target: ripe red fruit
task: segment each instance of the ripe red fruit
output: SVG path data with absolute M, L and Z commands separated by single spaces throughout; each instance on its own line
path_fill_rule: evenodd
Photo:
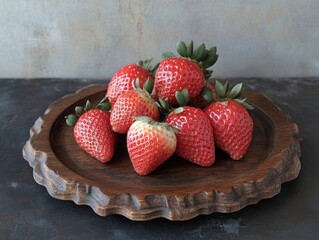
M 107 162 L 111 160 L 114 154 L 117 136 L 112 130 L 110 123 L 110 113 L 104 109 L 109 108 L 109 103 L 105 103 L 105 99 L 104 98 L 98 106 L 99 109 L 91 109 L 91 105 L 89 101 L 87 103 L 85 108 L 79 107 L 76 108 L 77 115 L 81 117 L 78 118 L 74 115 L 69 115 L 66 119 L 67 123 L 71 126 L 75 124 L 73 132 L 76 141 L 80 148 L 86 152 L 99 161 L 103 163 Z
M 178 108 L 169 114 L 166 120 L 168 124 L 178 129 L 177 138 L 177 144 L 176 153 L 181 157 L 191 162 L 201 166 L 210 166 L 214 163 L 215 159 L 215 147 L 214 140 L 213 129 L 208 118 L 202 110 L 194 107 L 185 106 L 185 107 Z
M 166 58 L 159 65 L 155 75 L 155 85 L 154 90 L 156 98 L 168 99 L 168 103 L 172 106 L 176 106 L 177 102 L 175 98 L 175 91 L 181 91 L 186 88 L 188 89 L 190 101 L 200 94 L 201 91 L 205 84 L 205 81 L 212 75 L 212 70 L 208 70 L 208 68 L 215 64 L 218 58 L 216 47 L 212 47 L 208 51 L 203 43 L 193 51 L 193 42 L 191 41 L 187 47 L 184 42 L 180 41 L 177 44 L 177 51 L 181 57 L 175 57 L 175 55 L 171 53 L 165 53 L 162 55 Z
M 156 72 L 155 79 L 155 83 L 154 90 L 157 98 L 168 99 L 169 104 L 176 107 L 175 91 L 181 91 L 186 88 L 188 89 L 190 99 L 192 99 L 198 95 L 205 84 L 205 77 L 203 72 L 201 68 L 195 63 L 185 58 L 174 57 L 163 60 L 160 64 Z
M 174 152 L 176 148 L 176 137 L 174 131 L 171 127 L 164 123 L 155 122 L 151 118 L 147 117 L 140 117 L 132 124 L 127 134 L 127 147 L 130 158 L 135 171 L 140 175 L 147 175 L 153 171 L 167 160 Z
M 156 103 L 150 96 L 147 92 L 139 88 L 135 90 L 131 90 L 120 95 L 115 103 L 112 108 L 111 114 L 111 118 L 110 120 L 113 131 L 123 134 L 126 134 L 130 127 L 134 121 L 133 117 L 142 116 L 147 116 L 157 121 L 160 117 L 160 113 L 156 104 Z
M 224 87 L 217 81 L 216 87 L 217 93 L 224 93 L 219 95 L 220 97 L 220 102 L 211 103 L 209 106 L 205 107 L 204 111 L 208 117 L 214 130 L 214 137 L 217 146 L 228 154 L 232 159 L 237 160 L 241 159 L 246 153 L 251 143 L 253 132 L 253 121 L 248 112 L 242 104 L 249 108 L 253 108 L 249 104 L 245 103 L 243 98 L 242 100 L 235 97 L 240 96 L 242 91 L 241 84 L 236 85 L 231 92 L 227 94 L 228 83 L 226 83 Z
M 115 140 L 116 136 L 114 132 L 112 131 L 110 123 L 110 113 L 108 112 L 97 109 L 93 109 L 83 114 L 79 119 L 76 124 L 74 128 L 74 136 L 77 143 L 82 149 L 101 162 L 105 163 L 111 160 L 114 154 L 115 146 Z
M 132 85 L 134 81 L 138 78 L 142 88 L 147 79 L 149 78 L 154 79 L 152 72 L 152 66 L 150 66 L 150 61 L 152 60 L 147 60 L 145 61 L 140 63 L 140 65 L 134 64 L 130 64 L 125 66 L 118 70 L 112 78 L 108 86 L 106 94 L 106 98 L 107 96 L 112 104 L 114 104 L 119 95 L 123 93 L 133 89 Z

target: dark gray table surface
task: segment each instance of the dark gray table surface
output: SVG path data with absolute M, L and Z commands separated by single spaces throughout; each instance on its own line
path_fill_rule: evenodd
M 272 98 L 274 102 L 290 115 L 299 126 L 303 139 L 301 146 L 302 155 L 301 159 L 302 167 L 299 177 L 295 180 L 282 185 L 282 191 L 273 198 L 260 201 L 258 204 L 249 206 L 237 212 L 229 214 L 223 214 L 219 213 L 206 216 L 200 216 L 184 222 L 174 222 L 164 219 L 159 219 L 143 222 L 135 222 L 118 215 L 103 217 L 98 216 L 88 206 L 79 206 L 70 201 L 63 201 L 54 199 L 47 193 L 46 189 L 35 182 L 32 175 L 32 169 L 22 157 L 22 149 L 29 136 L 29 130 L 37 118 L 42 115 L 51 102 L 92 83 L 102 84 L 106 82 L 100 80 L 20 79 L 0 79 L 0 239 L 164 239 L 297 239 L 319 239 L 319 231 L 319 110 L 319 78 L 292 79 L 235 79 L 243 81 L 247 89 L 255 90 L 263 93 Z

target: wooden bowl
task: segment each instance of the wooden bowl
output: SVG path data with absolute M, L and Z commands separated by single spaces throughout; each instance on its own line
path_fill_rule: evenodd
M 221 212 L 225 213 L 237 211 L 248 205 L 256 203 L 263 199 L 270 198 L 280 192 L 282 183 L 295 179 L 298 175 L 300 170 L 300 138 L 298 126 L 291 121 L 290 117 L 273 104 L 269 98 L 257 92 L 247 92 L 246 95 L 250 103 L 256 107 L 250 112 L 254 122 L 254 130 L 252 143 L 245 157 L 239 161 L 233 161 L 226 154 L 217 150 L 216 161 L 213 166 L 205 168 L 194 165 L 174 155 L 163 165 L 148 176 L 140 176 L 135 173 L 132 166 L 126 149 L 125 136 L 121 136 L 115 156 L 109 163 L 103 164 L 92 158 L 78 147 L 73 136 L 73 129 L 65 124 L 65 116 L 73 112 L 76 105 L 84 105 L 87 98 L 96 103 L 105 96 L 107 85 L 91 85 L 71 95 L 67 95 L 51 104 L 43 116 L 39 117 L 30 131 L 31 136 L 24 147 L 23 152 L 24 157 L 33 169 L 33 176 L 37 183 L 44 186 L 52 197 L 63 200 L 71 200 L 80 205 L 89 205 L 98 215 L 105 216 L 113 214 L 119 214 L 133 220 L 147 220 L 162 217 L 172 220 L 187 220 L 202 214 L 210 214 L 214 212 Z

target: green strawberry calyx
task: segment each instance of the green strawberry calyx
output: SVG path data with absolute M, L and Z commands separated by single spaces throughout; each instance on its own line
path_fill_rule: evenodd
M 214 95 L 212 93 L 208 88 L 204 88 L 202 91 L 202 95 L 205 100 L 210 103 L 215 102 L 220 102 L 225 105 L 229 104 L 228 103 L 228 100 L 232 100 L 240 104 L 247 109 L 251 110 L 255 108 L 245 100 L 248 99 L 243 97 L 244 93 L 243 84 L 241 83 L 236 84 L 235 86 L 231 88 L 228 80 L 224 85 L 216 79 L 215 86 L 215 91 L 218 98 L 219 99 L 215 99 Z
M 178 129 L 164 122 L 160 122 L 156 121 L 151 118 L 147 116 L 134 116 L 132 117 L 135 121 L 139 121 L 145 123 L 146 123 L 153 126 L 160 126 L 164 127 L 167 131 L 174 131 L 172 132 L 177 133 L 179 132 Z
M 111 108 L 111 104 L 108 98 L 104 98 L 95 106 L 93 106 L 91 102 L 88 99 L 86 102 L 85 106 L 76 106 L 75 109 L 75 114 L 72 114 L 65 116 L 65 118 L 67 125 L 72 126 L 74 126 L 76 123 L 79 117 L 84 113 L 89 111 L 93 109 L 98 109 L 104 111 L 109 111 Z
M 154 83 L 153 79 L 149 78 L 148 78 L 146 82 L 144 84 L 142 89 L 141 87 L 139 78 L 136 78 L 136 80 L 132 82 L 132 84 L 133 90 L 138 91 L 143 91 L 146 95 L 150 97 L 150 96 L 152 92 L 154 87 Z
M 180 107 L 186 106 L 187 105 L 189 101 L 189 98 L 188 89 L 186 88 L 181 91 L 182 92 L 176 91 L 175 93 L 175 97 Z
M 156 104 L 158 108 L 161 113 L 162 117 L 162 120 L 164 120 L 167 116 L 173 109 L 173 108 L 168 102 L 168 98 L 162 99 L 163 98 L 159 98 L 157 102 L 156 100 Z
M 139 78 L 136 78 L 136 80 L 132 82 L 133 91 L 135 91 L 141 93 L 144 97 L 148 98 L 151 102 L 153 102 L 159 107 L 158 103 L 153 99 L 151 95 L 154 87 L 154 80 L 150 78 L 149 77 L 145 83 L 144 82 L 143 88 L 141 88 Z M 160 108 L 159 110 L 161 110 Z
M 195 63 L 202 69 L 205 76 L 205 79 L 208 80 L 211 76 L 213 72 L 213 70 L 208 69 L 211 67 L 216 63 L 218 59 L 217 48 L 216 46 L 210 47 L 212 48 L 207 49 L 204 43 L 200 44 L 198 47 L 194 48 L 194 45 L 192 40 L 187 46 L 184 41 L 178 41 L 176 45 L 176 49 L 178 54 L 182 57 L 186 58 Z M 176 57 L 175 53 L 170 52 L 166 52 L 162 54 L 162 55 L 164 59 L 167 58 Z
M 157 102 L 159 109 L 163 114 L 166 117 L 169 113 L 173 112 L 177 113 L 181 113 L 183 111 L 183 107 L 187 105 L 189 101 L 189 96 L 188 89 L 186 88 L 181 91 L 176 91 L 175 93 L 175 97 L 179 106 L 180 107 L 174 108 L 168 104 L 168 98 L 165 99 L 159 98 L 159 102 Z
M 159 65 L 159 63 L 158 63 L 154 66 L 151 65 L 151 61 L 152 63 L 153 58 L 149 58 L 151 59 L 141 60 L 136 64 L 139 66 L 145 69 L 151 73 L 152 73 L 153 77 L 154 76 Z

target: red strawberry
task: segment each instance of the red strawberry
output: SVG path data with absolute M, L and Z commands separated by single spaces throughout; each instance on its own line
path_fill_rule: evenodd
M 74 130 L 74 136 L 77 143 L 80 147 L 82 149 L 93 157 L 100 161 L 104 163 L 110 161 L 114 155 L 116 138 L 116 134 L 112 131 L 110 123 L 110 113 L 104 109 L 109 108 L 109 104 L 104 101 L 106 101 L 104 98 L 98 106 L 97 105 L 98 109 L 91 109 L 91 105 L 89 100 L 86 105 L 86 108 L 78 107 L 76 109 L 77 114 L 81 116 L 77 119 L 76 115 L 69 115 L 66 120 L 69 125 L 75 125 Z
M 242 94 L 242 85 L 238 84 L 228 93 L 228 82 L 223 86 L 216 80 L 216 91 L 220 98 L 219 102 L 212 103 L 203 110 L 209 118 L 214 130 L 214 137 L 217 146 L 228 154 L 232 159 L 237 160 L 241 159 L 246 153 L 252 140 L 253 128 L 253 120 L 244 106 L 251 109 L 252 107 L 243 101 L 246 100 L 237 98 Z
M 191 162 L 201 166 L 210 166 L 214 163 L 215 159 L 215 147 L 214 140 L 213 129 L 208 118 L 202 110 L 198 108 L 188 106 L 184 106 L 176 109 L 168 115 L 168 116 L 165 122 L 179 130 L 177 134 L 177 144 L 176 153 L 181 157 Z M 180 105 L 185 105 L 187 101 L 187 91 L 184 90 L 183 93 L 176 92 L 176 98 Z M 184 98 L 186 92 L 186 100 Z
M 149 78 L 154 79 L 152 72 L 152 71 L 156 70 L 150 65 L 151 60 L 144 60 L 146 61 L 141 61 L 140 60 L 139 65 L 135 64 L 130 64 L 125 66 L 118 70 L 112 78 L 109 84 L 108 83 L 108 88 L 106 93 L 106 97 L 108 97 L 112 105 L 113 104 L 114 104 L 119 95 L 123 93 L 133 89 L 132 85 L 137 78 L 139 78 L 140 83 L 142 87 L 147 80 Z
M 129 155 L 135 171 L 140 175 L 147 175 L 153 171 L 162 164 L 168 159 L 172 156 L 176 148 L 176 137 L 173 128 L 166 124 L 153 121 L 150 117 L 139 117 L 131 126 L 127 134 L 127 147 Z
M 111 120 L 110 118 L 112 129 L 116 132 L 126 134 L 131 125 L 135 120 L 132 118 L 135 116 L 148 116 L 157 121 L 160 117 L 160 113 L 157 106 L 155 101 L 150 97 L 149 93 L 145 90 L 143 90 L 138 87 L 134 90 L 132 90 L 125 92 L 120 95 L 115 103 L 112 108 L 111 115 Z M 152 87 L 148 90 L 151 92 Z M 145 83 L 145 86 L 149 84 Z M 147 82 L 152 82 L 151 80 Z
M 168 97 L 169 104 L 175 106 L 177 102 L 176 103 L 174 95 L 176 91 L 180 91 L 185 88 L 189 89 L 190 97 L 193 98 L 199 94 L 205 83 L 204 73 L 198 65 L 185 58 L 178 58 L 169 58 L 162 61 L 159 66 L 155 76 L 155 92 L 156 96 L 164 99 Z
M 172 57 L 175 55 L 171 53 L 165 53 L 163 57 L 170 57 L 165 59 L 159 64 L 155 77 L 155 85 L 154 90 L 157 98 L 168 99 L 169 105 L 176 106 L 175 91 L 181 91 L 186 88 L 188 89 L 190 100 L 194 99 L 201 91 L 205 84 L 205 79 L 208 79 L 212 75 L 212 71 L 207 69 L 217 62 L 218 55 L 216 53 L 216 46 L 207 51 L 204 44 L 201 45 L 193 51 L 193 44 L 192 40 L 188 46 L 180 40 L 177 44 L 177 51 L 181 57 Z

